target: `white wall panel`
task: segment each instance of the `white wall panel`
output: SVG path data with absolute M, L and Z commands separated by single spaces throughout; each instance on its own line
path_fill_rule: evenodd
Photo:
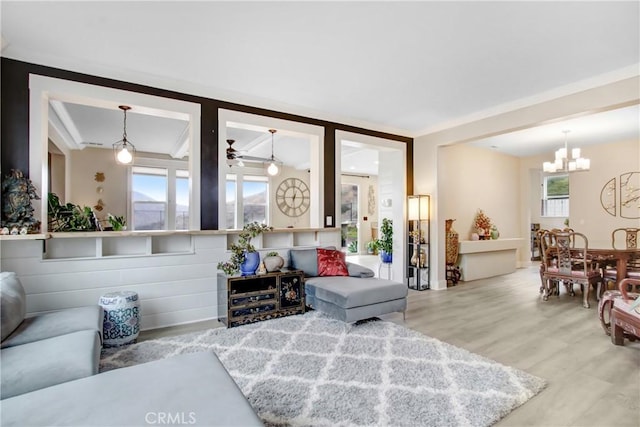
M 142 314 L 141 329 L 150 329 L 217 318 L 217 262 L 229 260 L 230 253 L 227 249 L 227 235 L 193 235 L 193 253 L 167 254 L 157 254 L 146 256 L 115 256 L 75 259 L 43 259 L 43 240 L 7 240 L 0 241 L 2 271 L 15 271 L 27 292 L 27 313 L 33 314 L 61 309 L 97 304 L 101 295 L 115 291 L 134 291 L 139 294 Z M 97 235 L 74 239 L 55 238 L 60 244 L 72 246 L 82 240 L 81 247 L 96 245 L 101 238 Z M 318 242 L 339 242 L 339 229 L 318 232 Z M 163 236 L 164 241 L 161 247 L 170 248 L 184 246 L 184 235 L 177 235 L 178 241 L 175 245 L 168 236 Z M 102 237 L 102 239 L 120 239 L 118 243 L 108 245 L 112 248 L 122 248 L 126 254 L 128 237 Z M 138 245 L 139 235 L 130 240 L 134 245 Z M 70 247 L 68 253 L 76 253 L 75 249 Z

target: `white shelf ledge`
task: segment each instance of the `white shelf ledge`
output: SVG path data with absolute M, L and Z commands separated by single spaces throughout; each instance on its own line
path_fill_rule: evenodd
M 484 240 L 472 241 L 468 240 L 460 241 L 459 253 L 464 254 L 486 252 L 517 249 L 524 245 L 525 239 L 521 238 L 501 238 L 496 240 Z

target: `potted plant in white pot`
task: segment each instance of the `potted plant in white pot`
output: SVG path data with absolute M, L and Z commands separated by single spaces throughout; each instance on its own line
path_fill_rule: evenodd
M 284 259 L 280 256 L 278 252 L 274 251 L 269 251 L 266 255 L 263 260 L 265 267 L 267 272 L 271 272 L 278 271 L 284 266 Z
M 273 230 L 273 227 L 257 222 L 253 222 L 245 225 L 239 235 L 238 243 L 233 243 L 230 248 L 232 253 L 230 260 L 225 262 L 219 262 L 216 267 L 229 275 L 235 274 L 239 271 L 244 275 L 250 275 L 254 274 L 258 267 L 260 262 L 260 256 L 253 245 L 251 244 L 251 240 L 264 232 Z
M 384 263 L 392 263 L 393 243 L 393 235 L 392 220 L 385 218 L 382 221 L 382 225 L 380 229 L 380 237 L 375 241 L 375 245 L 380 254 L 381 260 Z

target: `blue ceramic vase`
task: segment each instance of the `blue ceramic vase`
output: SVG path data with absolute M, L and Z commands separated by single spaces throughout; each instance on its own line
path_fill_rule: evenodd
M 260 256 L 258 252 L 245 252 L 245 261 L 240 264 L 240 270 L 242 275 L 253 275 L 257 269 L 259 265 L 260 261 Z
M 380 256 L 382 263 L 392 263 L 392 253 L 388 253 L 384 251 L 380 251 Z

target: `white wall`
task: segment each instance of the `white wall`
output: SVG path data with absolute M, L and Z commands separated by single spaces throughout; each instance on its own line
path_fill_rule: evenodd
M 197 233 L 190 236 L 192 243 L 189 250 L 179 249 L 183 253 L 171 253 L 129 256 L 124 255 L 94 256 L 98 240 L 102 238 L 104 246 L 126 253 L 135 247 L 140 248 L 140 234 L 133 233 L 128 237 L 99 237 L 100 233 L 80 233 L 85 237 L 73 238 L 55 238 L 48 240 L 0 240 L 1 258 L 0 271 L 14 271 L 25 288 L 28 315 L 66 308 L 70 308 L 96 304 L 104 293 L 125 290 L 138 292 L 141 302 L 141 329 L 149 329 L 218 318 L 217 293 L 217 262 L 229 260 L 227 235 L 223 233 Z M 285 245 L 276 244 L 268 247 L 283 254 L 293 246 L 317 246 L 339 245 L 340 239 L 339 229 L 326 229 L 318 231 L 308 231 L 295 235 L 281 232 L 270 235 L 272 242 L 285 241 Z M 59 253 L 73 253 L 79 258 L 43 259 L 43 245 L 50 248 L 57 244 Z M 179 233 L 175 235 L 159 236 L 163 248 L 182 246 L 186 235 Z M 256 248 L 262 248 L 263 238 L 256 238 Z M 92 253 L 81 253 L 83 247 L 92 248 Z
M 520 107 L 506 106 L 498 106 L 473 118 L 415 138 L 414 143 L 414 194 L 432 194 L 432 223 L 437 224 L 437 232 L 432 232 L 432 288 L 438 289 L 446 288 L 444 265 L 444 220 L 448 218 L 442 210 L 447 196 L 441 176 L 447 174 L 446 169 L 457 166 L 438 162 L 439 151 L 438 147 L 467 142 L 490 136 L 507 133 L 574 116 L 624 107 L 640 101 L 640 76 L 618 78 L 614 76 L 598 82 L 582 82 L 573 86 L 569 91 L 564 88 L 549 92 L 521 103 Z M 513 196 L 521 205 L 518 215 L 519 231 L 514 237 L 529 239 L 531 218 L 531 204 L 535 202 L 530 190 L 531 163 L 520 167 L 518 190 Z M 479 193 L 487 190 L 474 184 L 478 177 L 487 172 L 486 169 L 475 167 L 470 170 L 461 170 L 459 173 L 467 177 L 469 188 Z M 618 160 L 610 153 L 599 153 L 606 161 L 614 163 Z M 529 262 L 530 252 L 521 250 L 521 261 Z M 570 219 L 572 226 L 583 220 L 587 223 L 587 217 Z M 593 206 L 593 198 L 585 209 L 599 209 L 599 201 Z M 585 150 L 584 155 L 594 160 L 595 154 Z M 631 156 L 639 163 L 637 154 Z M 601 184 L 590 183 L 596 187 Z M 596 237 L 604 233 L 599 231 Z
M 77 205 L 93 207 L 100 198 L 104 203 L 104 210 L 95 212 L 100 221 L 106 219 L 107 213 L 127 217 L 127 201 L 128 187 L 127 178 L 129 167 L 117 164 L 114 158 L 112 150 L 87 147 L 82 150 L 75 150 L 71 152 L 71 168 L 70 172 L 71 182 L 67 201 Z M 102 182 L 97 182 L 94 175 L 98 172 L 103 172 L 106 179 Z M 102 187 L 102 193 L 97 192 L 97 187 Z
M 521 207 L 519 197 L 519 159 L 511 156 L 463 144 L 439 147 L 439 186 L 442 191 L 441 198 L 440 212 L 444 217 L 438 225 L 444 227 L 444 219 L 455 219 L 453 227 L 459 234 L 460 240 L 469 240 L 475 216 L 478 209 L 482 209 L 499 230 L 501 238 L 510 237 L 520 237 L 519 218 Z
M 640 140 L 624 140 L 619 142 L 581 147 L 583 156 L 591 159 L 591 170 L 583 172 L 575 172 L 570 174 L 570 206 L 569 225 L 576 231 L 584 233 L 593 244 L 610 244 L 612 230 L 621 227 L 640 227 L 640 219 L 622 218 L 618 209 L 615 217 L 606 212 L 601 203 L 601 193 L 604 186 L 613 178 L 619 179 L 621 174 L 634 171 L 640 171 Z M 532 203 L 531 210 L 532 214 L 531 221 L 540 223 L 542 228 L 565 227 L 562 223 L 564 218 L 557 219 L 540 217 L 539 212 L 539 207 L 542 189 L 539 184 L 540 180 L 540 165 L 543 160 L 553 157 L 553 153 L 549 153 L 545 156 L 532 157 L 523 160 L 522 169 L 531 171 L 531 182 L 529 187 Z M 619 188 L 616 196 L 619 203 Z
M 310 227 L 311 206 L 304 214 L 297 217 L 290 217 L 281 212 L 276 203 L 276 191 L 281 182 L 289 178 L 297 178 L 306 183 L 311 193 L 318 191 L 310 186 L 310 174 L 306 169 L 300 170 L 291 167 L 281 166 L 281 170 L 278 176 L 270 177 L 270 218 L 269 225 L 278 228 L 285 228 L 289 227 L 298 228 L 305 228 Z

